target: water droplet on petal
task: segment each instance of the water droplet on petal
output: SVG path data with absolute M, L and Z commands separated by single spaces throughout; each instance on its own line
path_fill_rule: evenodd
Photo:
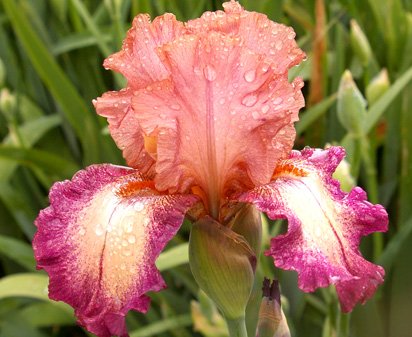
M 125 262 L 124 264 L 123 262 L 120 266 L 121 271 L 122 270 L 125 270 L 126 268 Z
M 131 235 L 127 238 L 129 239 L 127 239 L 130 244 L 134 244 L 136 241 L 136 237 L 133 235 Z
M 276 50 L 281 50 L 283 45 L 282 41 L 280 40 L 279 40 L 275 42 L 275 46 Z
M 79 232 L 78 231 L 79 235 L 84 236 L 86 232 L 85 228 L 84 227 L 80 227 Z
M 253 111 L 252 114 L 252 116 L 254 120 L 258 120 L 260 116 L 259 112 L 257 111 Z
M 96 235 L 98 236 L 102 236 L 104 234 L 104 230 L 103 228 L 100 224 L 96 226 L 95 231 Z
M 127 257 L 130 256 L 131 256 L 132 252 L 128 249 L 124 249 L 126 250 L 123 250 L 123 255 Z
M 237 113 L 235 112 L 237 111 L 234 110 L 230 111 L 231 116 L 232 115 L 235 115 Z
M 134 210 L 138 212 L 142 211 L 144 208 L 144 204 L 141 202 L 137 202 L 134 206 Z M 132 226 L 134 225 L 132 224 L 131 224 Z M 126 230 L 127 232 L 127 229 Z
M 217 76 L 216 71 L 213 66 L 209 65 L 208 65 L 203 69 L 204 77 L 209 81 L 213 81 L 215 80 Z
M 265 114 L 269 111 L 270 107 L 269 105 L 266 105 L 262 106 L 261 110 L 263 114 Z
M 281 97 L 277 97 L 274 101 L 273 99 L 273 103 L 276 105 L 280 104 L 284 101 L 283 100 Z
M 195 67 L 194 66 L 193 71 L 196 75 L 200 75 L 201 73 L 201 69 L 199 67 Z
M 251 107 L 255 105 L 257 101 L 257 95 L 254 93 L 253 93 L 246 95 L 242 100 L 242 104 L 248 107 Z
M 172 109 L 178 111 L 176 110 L 180 110 L 180 105 L 178 104 L 173 104 L 169 107 Z
M 161 119 L 166 119 L 166 114 L 161 113 L 159 116 Z
M 254 81 L 256 77 L 256 71 L 254 70 L 250 70 L 244 73 L 244 77 L 245 81 L 250 83 Z
M 225 102 L 226 101 L 225 98 L 221 98 L 219 101 L 219 102 L 222 106 Z
M 122 246 L 125 247 L 129 244 L 128 243 L 126 240 L 122 240 Z

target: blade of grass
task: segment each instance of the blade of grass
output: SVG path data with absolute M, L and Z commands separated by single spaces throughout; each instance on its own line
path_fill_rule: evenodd
M 1 254 L 16 262 L 30 271 L 35 271 L 35 262 L 32 249 L 30 245 L 19 240 L 9 237 L 0 234 L 0 254 Z
M 160 255 L 156 262 L 156 265 L 160 271 L 164 271 L 175 267 L 184 264 L 188 263 L 189 259 L 188 254 L 188 243 L 183 243 L 164 252 Z
M 156 336 L 161 333 L 174 329 L 188 326 L 192 325 L 192 319 L 190 314 L 182 315 L 161 320 L 161 321 L 149 324 L 143 328 L 141 328 L 130 333 L 130 337 L 143 337 Z
M 77 134 L 82 144 L 85 155 L 85 163 L 97 162 L 99 158 L 99 143 L 97 137 L 98 133 L 96 119 L 84 103 L 82 99 L 73 85 L 65 75 L 60 67 L 30 25 L 28 20 L 22 13 L 17 3 L 13 1 L 4 1 L 3 5 L 17 36 L 38 74 L 44 82 L 53 96 L 60 105 L 67 119 Z

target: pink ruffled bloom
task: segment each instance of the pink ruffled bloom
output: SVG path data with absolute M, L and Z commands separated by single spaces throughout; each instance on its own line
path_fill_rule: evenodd
M 33 242 L 38 268 L 46 270 L 50 276 L 49 295 L 52 299 L 65 301 L 74 307 L 79 323 L 100 337 L 115 335 L 128 336 L 124 317 L 129 310 L 146 312 L 150 306 L 146 292 L 164 289 L 166 285 L 155 265 L 156 259 L 169 240 L 176 234 L 187 212 L 194 207 L 203 209 L 202 216 L 210 216 L 223 223 L 229 202 L 250 203 L 273 219 L 288 219 L 288 233 L 272 239 L 270 248 L 265 255 L 272 256 L 277 267 L 298 272 L 300 289 L 309 291 L 335 284 L 343 311 L 348 312 L 359 302 L 363 303 L 373 295 L 385 275 L 382 268 L 363 259 L 359 250 L 360 239 L 369 233 L 387 231 L 388 217 L 383 207 L 369 203 L 363 190 L 357 186 L 349 194 L 342 191 L 331 175 L 345 155 L 344 148 L 292 150 L 295 137 L 294 123 L 304 102 L 301 90 L 303 83 L 299 77 L 289 84 L 288 71 L 305 57 L 294 40 L 295 34 L 291 28 L 270 21 L 265 15 L 246 11 L 235 1 L 223 3 L 224 11 L 206 12 L 201 18 L 184 23 L 178 22 L 172 14 L 166 14 L 150 22 L 148 15 L 137 15 L 124 42 L 122 50 L 106 59 L 103 66 L 123 74 L 128 80 L 127 88 L 118 91 L 108 92 L 93 102 L 98 114 L 107 117 L 111 134 L 131 168 L 104 164 L 91 166 L 77 173 L 72 180 L 55 183 L 50 192 L 50 206 L 42 211 L 36 221 L 38 229 Z

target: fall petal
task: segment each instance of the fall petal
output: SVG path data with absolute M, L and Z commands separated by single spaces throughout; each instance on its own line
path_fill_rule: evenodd
M 155 260 L 168 241 L 175 235 L 183 220 L 185 212 L 197 201 L 194 196 L 172 195 L 161 195 L 153 189 L 153 183 L 145 181 L 138 171 L 127 168 L 105 164 L 91 166 L 75 175 L 72 180 L 56 183 L 50 191 L 50 206 L 42 211 L 35 222 L 38 229 L 33 242 L 38 268 L 46 270 L 50 277 L 49 294 L 50 298 L 67 302 L 74 307 L 80 324 L 100 337 L 108 337 L 112 335 L 127 336 L 124 317 L 129 310 L 147 311 L 150 300 L 145 294 L 150 291 L 159 291 L 165 287 L 164 281 L 155 266 Z
M 157 137 L 156 186 L 162 190 L 185 192 L 194 185 L 198 185 L 207 193 L 221 196 L 233 191 L 244 190 L 269 181 L 276 161 L 287 156 L 292 147 L 295 135 L 292 124 L 297 120 L 298 111 L 303 105 L 303 98 L 300 90 L 303 84 L 300 78 L 289 84 L 287 74 L 277 75 L 267 63 L 264 56 L 255 54 L 244 46 L 240 38 L 217 32 L 208 32 L 207 34 L 186 35 L 162 47 L 161 52 L 163 61 L 167 66 L 171 75 L 168 79 L 136 92 L 132 100 L 133 109 L 145 134 Z
M 341 191 L 338 182 L 332 178 L 332 174 L 345 155 L 344 148 L 332 147 L 326 150 L 305 149 L 301 152 L 293 151 L 289 159 L 281 161 L 275 171 L 274 181 L 242 195 L 240 201 L 254 203 L 259 210 L 266 212 L 271 219 L 284 218 L 288 220 L 288 232 L 273 239 L 267 255 L 273 256 L 277 267 L 298 272 L 300 289 L 309 292 L 335 283 L 343 311 L 348 312 L 359 302 L 363 303 L 372 296 L 379 284 L 383 283 L 384 269 L 367 261 L 361 255 L 359 248 L 361 237 L 376 232 L 387 231 L 388 219 L 387 213 L 381 205 L 373 205 L 367 201 L 365 192 L 359 187 L 354 188 L 349 194 Z
M 119 148 L 122 150 L 123 156 L 126 160 L 128 165 L 139 170 L 141 172 L 150 175 L 155 160 L 148 154 L 144 146 L 144 140 L 140 126 L 136 117 L 131 107 L 131 102 L 132 92 L 130 88 L 126 88 L 117 92 L 113 91 L 105 93 L 102 97 L 98 98 L 93 102 L 95 106 L 97 113 L 102 116 L 107 118 L 111 135 Z

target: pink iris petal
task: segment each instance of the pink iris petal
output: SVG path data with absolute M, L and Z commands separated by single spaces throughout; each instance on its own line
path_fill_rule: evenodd
M 110 132 L 116 143 L 123 152 L 124 157 L 129 165 L 144 173 L 148 173 L 154 161 L 144 149 L 144 139 L 139 125 L 130 105 L 130 100 L 133 90 L 143 88 L 153 82 L 167 78 L 169 74 L 167 69 L 160 61 L 156 52 L 158 47 L 170 41 L 183 34 L 185 30 L 182 23 L 177 21 L 171 13 L 156 18 L 151 24 L 148 15 L 140 15 L 135 18 L 126 38 L 121 51 L 108 57 L 104 63 L 105 67 L 122 73 L 128 79 L 128 87 L 118 92 L 108 92 L 93 102 L 98 114 L 108 118 Z
M 127 336 L 124 317 L 130 309 L 146 312 L 150 301 L 145 294 L 150 291 L 159 291 L 165 287 L 164 281 L 155 266 L 155 260 L 168 241 L 175 235 L 183 220 L 185 212 L 196 202 L 197 198 L 189 195 L 162 195 L 151 188 L 151 183 L 144 180 L 138 171 L 127 168 L 104 164 L 91 166 L 75 175 L 72 180 L 56 183 L 52 188 L 50 194 L 50 206 L 42 211 L 36 221 L 38 229 L 33 242 L 38 268 L 46 270 L 50 276 L 49 295 L 52 299 L 65 301 L 74 307 L 80 324 L 100 337 L 108 337 L 114 335 Z
M 300 90 L 303 84 L 300 78 L 289 84 L 286 74 L 277 75 L 268 63 L 266 56 L 257 54 L 244 45 L 242 37 L 210 31 L 204 34 L 186 35 L 162 47 L 161 52 L 162 60 L 167 66 L 171 75 L 169 79 L 155 83 L 151 86 L 136 92 L 131 105 L 145 134 L 157 137 L 156 185 L 159 189 L 185 193 L 191 186 L 198 185 L 214 200 L 236 191 L 248 189 L 256 185 L 269 182 L 276 162 L 287 156 L 292 147 L 295 135 L 293 124 L 297 119 L 298 110 L 305 104 Z
M 246 47 L 258 54 L 264 55 L 268 58 L 268 62 L 272 63 L 275 72 L 281 74 L 286 72 L 291 67 L 300 63 L 305 56 L 304 52 L 297 46 L 295 39 L 295 34 L 292 28 L 274 22 L 268 19 L 266 15 L 260 13 L 245 11 L 238 2 L 233 1 L 223 3 L 224 11 L 210 12 L 204 13 L 201 18 L 193 20 L 188 22 L 187 27 L 191 32 L 200 33 L 207 31 L 218 31 L 227 34 L 241 37 Z
M 289 224 L 287 234 L 272 239 L 271 248 L 266 254 L 273 256 L 277 267 L 289 270 L 297 270 L 299 277 L 299 287 L 304 291 L 309 292 L 335 283 L 343 311 L 351 311 L 357 302 L 363 303 L 374 294 L 378 285 L 383 282 L 384 272 L 382 268 L 363 259 L 359 250 L 360 241 L 363 236 L 376 232 L 387 231 L 388 219 L 386 211 L 381 205 L 373 205 L 366 200 L 366 193 L 358 186 L 348 194 L 341 191 L 338 182 L 332 178 L 332 174 L 345 155 L 344 148 L 332 147 L 326 150 L 305 149 L 301 152 L 293 151 L 289 159 L 281 161 L 275 171 L 274 181 L 242 195 L 240 201 L 254 203 L 259 210 L 266 212 L 271 219 L 286 218 Z
M 110 132 L 117 145 L 123 152 L 123 157 L 127 159 L 127 164 L 150 176 L 153 170 L 154 159 L 148 154 L 144 146 L 144 138 L 136 117 L 131 107 L 132 89 L 126 88 L 117 92 L 113 91 L 106 92 L 103 96 L 94 101 L 97 112 L 102 116 L 107 118 Z

